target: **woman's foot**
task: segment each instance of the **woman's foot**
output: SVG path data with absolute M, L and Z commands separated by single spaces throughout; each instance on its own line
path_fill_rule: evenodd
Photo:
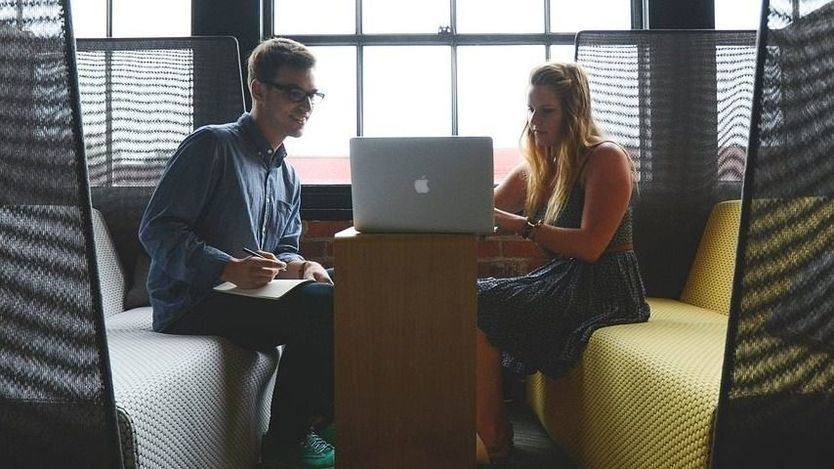
M 476 460 L 478 465 L 487 465 L 506 462 L 509 457 L 511 449 L 511 446 L 508 441 L 497 445 L 487 445 L 478 433 L 476 433 Z

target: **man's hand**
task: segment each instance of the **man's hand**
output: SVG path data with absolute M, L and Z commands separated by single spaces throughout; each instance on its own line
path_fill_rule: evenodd
M 241 288 L 248 289 L 262 287 L 272 280 L 281 271 L 286 269 L 286 263 L 279 260 L 270 252 L 262 251 L 257 252 L 264 257 L 251 256 L 243 259 L 232 258 L 226 265 L 221 275 L 221 280 L 230 282 Z
M 301 268 L 304 270 L 299 272 L 299 278 L 311 279 L 317 282 L 333 284 L 332 280 L 325 269 L 319 263 L 312 261 L 305 261 Z

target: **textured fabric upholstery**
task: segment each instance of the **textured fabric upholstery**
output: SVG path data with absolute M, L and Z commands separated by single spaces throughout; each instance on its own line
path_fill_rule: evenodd
M 92 213 L 94 239 L 96 247 L 96 255 L 98 266 L 104 316 L 108 317 L 124 311 L 124 302 L 125 284 L 123 272 L 117 252 L 101 212 L 93 208 Z
M 565 378 L 552 380 L 537 373 L 528 382 L 528 401 L 551 437 L 584 468 L 703 468 L 708 466 L 715 411 L 717 407 L 727 328 L 727 312 L 706 307 L 728 308 L 739 225 L 740 200 L 718 203 L 709 216 L 685 290 L 692 302 L 650 297 L 651 317 L 647 323 L 602 328 L 593 334 L 578 366 Z
M 70 0 L 0 1 L 0 467 L 14 469 L 72 467 L 112 469 L 120 466 L 118 431 L 93 245 L 94 241 L 79 108 L 73 32 L 69 14 Z
M 224 339 L 207 336 L 178 336 L 155 333 L 151 331 L 152 313 L 150 307 L 132 309 L 106 319 L 117 410 L 123 424 L 121 437 L 126 463 L 134 462 L 136 468 L 250 468 L 257 462 L 260 437 L 268 424 L 273 372 L 276 366 L 277 352 L 268 354 L 243 350 Z
M 724 315 L 673 300 L 653 298 L 648 301 L 652 309 L 652 317 L 649 323 L 608 327 L 595 332 L 578 366 L 564 379 L 552 380 L 537 374 L 532 377 L 528 389 L 529 402 L 550 435 L 581 467 L 606 469 L 621 468 L 707 468 L 713 417 L 717 405 L 727 323 Z
M 756 31 L 674 30 L 632 30 L 628 31 L 581 31 L 576 38 L 576 59 L 588 72 L 594 117 L 605 133 L 630 151 L 638 177 L 638 192 L 633 203 L 634 244 L 647 293 L 654 297 L 678 298 L 681 293 L 706 220 L 713 206 L 720 201 L 740 198 L 752 108 L 756 58 Z
M 146 288 L 148 260 L 138 241 L 137 233 L 140 217 L 168 160 L 182 141 L 197 128 L 209 124 L 218 124 L 235 121 L 245 109 L 238 45 L 234 37 L 205 37 L 168 38 L 102 38 L 77 40 L 77 65 L 84 138 L 93 206 L 102 212 L 115 244 L 126 276 L 125 308 L 150 305 Z
M 169 469 L 194 468 L 253 468 L 258 458 L 260 437 L 267 427 L 278 352 L 250 352 L 218 337 L 166 335 L 152 332 L 152 311 L 148 304 L 145 283 L 147 274 L 146 257 L 138 243 L 138 223 L 160 173 L 180 141 L 200 125 L 233 121 L 244 111 L 237 44 L 234 38 L 90 39 L 77 41 L 81 108 L 84 116 L 84 133 L 94 214 L 93 221 L 117 416 L 124 464 L 127 468 Z
M 741 200 L 720 202 L 714 208 L 709 217 L 685 286 L 680 301 L 725 314 L 729 313 L 741 210 Z
M 834 350 L 834 157 L 834 29 L 834 0 L 763 1 L 758 47 L 759 62 L 748 161 L 745 178 L 736 283 L 730 311 L 725 366 L 717 416 L 712 466 L 717 469 L 743 467 L 770 468 L 826 468 L 834 466 Z
M 106 321 L 108 344 L 124 464 L 126 468 L 249 468 L 257 461 L 260 437 L 267 427 L 278 352 L 266 353 L 246 351 L 221 338 L 210 336 L 179 336 L 152 332 L 152 311 L 150 307 L 141 307 L 121 312 L 107 314 Z M 122 274 L 100 213 L 94 212 L 96 245 L 102 276 L 102 289 L 105 305 L 113 306 L 122 299 L 118 288 L 123 287 Z

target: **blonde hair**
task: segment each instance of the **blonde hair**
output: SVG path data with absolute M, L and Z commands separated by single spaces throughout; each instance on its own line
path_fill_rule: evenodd
M 570 63 L 549 63 L 538 67 L 530 73 L 530 86 L 544 86 L 551 90 L 559 99 L 562 110 L 562 124 L 558 145 L 545 148 L 537 147 L 528 119 L 521 138 L 522 154 L 528 166 L 526 212 L 528 216 L 534 216 L 541 205 L 546 203 L 545 222 L 550 223 L 554 222 L 567 202 L 573 185 L 578 176 L 580 157 L 586 153 L 593 137 L 600 137 L 601 133 L 592 117 L 589 85 L 586 74 L 578 64 Z

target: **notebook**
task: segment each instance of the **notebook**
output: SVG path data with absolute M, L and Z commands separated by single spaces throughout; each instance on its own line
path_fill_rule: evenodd
M 223 293 L 275 300 L 279 299 L 299 286 L 314 281 L 311 279 L 285 279 L 274 279 L 262 287 L 251 289 L 243 289 L 230 282 L 225 282 L 214 287 L 214 290 Z
M 350 140 L 350 156 L 353 220 L 355 228 L 358 232 L 379 233 L 466 233 L 487 234 L 493 232 L 493 155 L 491 137 L 357 137 Z

